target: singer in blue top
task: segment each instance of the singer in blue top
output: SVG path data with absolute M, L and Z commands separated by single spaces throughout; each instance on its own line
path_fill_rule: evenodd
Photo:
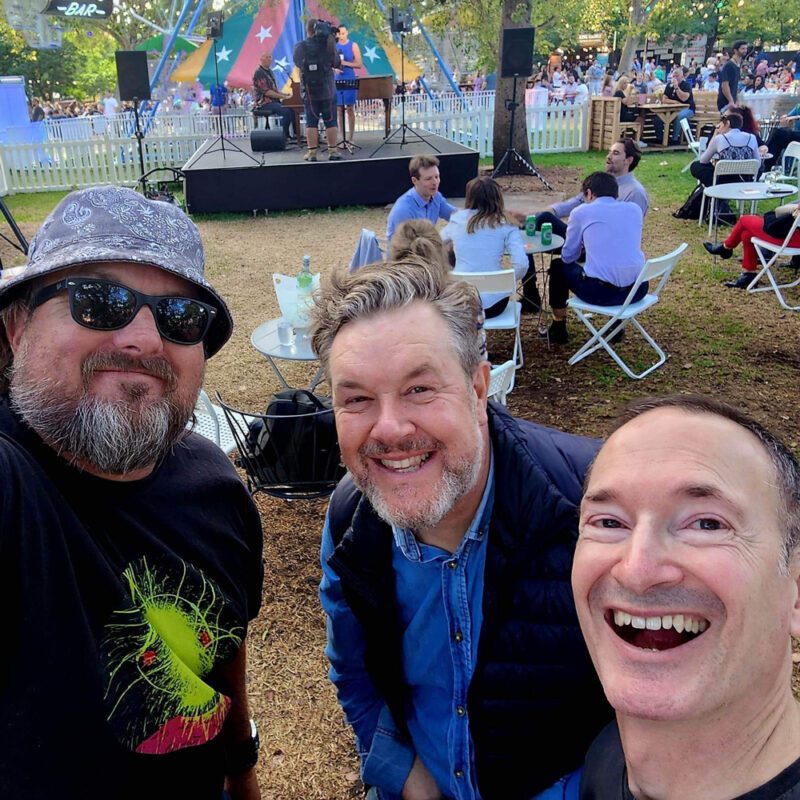
M 355 70 L 363 67 L 362 57 L 358 44 L 348 39 L 348 30 L 344 25 L 340 25 L 338 29 L 336 49 L 341 59 L 341 69 L 336 72 L 336 81 L 356 78 Z M 340 129 L 348 134 L 346 138 L 353 139 L 355 120 L 355 112 L 354 108 L 357 97 L 357 89 L 337 89 L 337 101 Z M 347 115 L 347 128 L 344 127 L 344 115 L 346 109 Z

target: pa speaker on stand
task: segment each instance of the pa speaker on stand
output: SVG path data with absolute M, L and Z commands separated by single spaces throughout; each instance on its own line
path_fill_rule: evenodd
M 544 179 L 531 162 L 522 155 L 514 146 L 514 131 L 517 106 L 517 80 L 521 75 L 525 80 L 531 74 L 533 66 L 533 53 L 535 28 L 507 28 L 503 30 L 501 65 L 501 78 L 513 78 L 513 85 L 511 99 L 505 101 L 506 109 L 511 112 L 508 134 L 508 144 L 505 152 L 492 174 L 492 178 L 502 175 L 527 174 L 536 177 L 548 188 L 552 190 L 552 186 Z

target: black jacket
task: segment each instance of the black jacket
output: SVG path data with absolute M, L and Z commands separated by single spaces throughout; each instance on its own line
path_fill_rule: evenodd
M 484 800 L 526 800 L 581 764 L 589 744 L 611 716 L 579 630 L 570 583 L 572 560 L 577 534 L 577 514 L 584 474 L 599 445 L 595 441 L 518 420 L 501 407 L 490 405 L 489 421 L 494 460 L 494 503 L 487 545 L 482 625 L 476 665 L 469 691 L 468 712 L 475 749 L 478 784 Z M 367 670 L 402 730 L 404 687 L 400 656 L 402 631 L 390 622 L 396 619 L 391 532 L 347 476 L 333 494 L 329 516 L 335 549 L 327 563 L 339 575 L 347 602 L 365 629 Z

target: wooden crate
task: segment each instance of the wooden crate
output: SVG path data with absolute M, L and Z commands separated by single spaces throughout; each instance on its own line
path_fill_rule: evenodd
M 641 135 L 641 128 L 639 122 L 626 123 L 620 122 L 620 114 L 621 102 L 620 98 L 614 97 L 592 96 L 590 102 L 589 134 L 588 141 L 590 150 L 608 151 L 611 145 L 621 139 L 624 132 L 638 141 Z

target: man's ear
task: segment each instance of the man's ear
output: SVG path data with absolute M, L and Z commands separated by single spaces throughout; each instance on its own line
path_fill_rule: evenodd
M 477 367 L 473 375 L 472 385 L 475 392 L 479 408 L 485 411 L 487 405 L 490 373 L 491 365 L 488 361 L 484 360 Z
M 23 334 L 32 313 L 30 310 L 18 304 L 7 316 L 5 322 L 5 333 L 10 346 L 13 353 L 16 354 Z
M 792 637 L 800 637 L 800 553 L 796 550 L 791 556 L 789 562 L 789 573 L 792 583 L 792 596 L 793 602 L 791 612 L 790 629 Z

